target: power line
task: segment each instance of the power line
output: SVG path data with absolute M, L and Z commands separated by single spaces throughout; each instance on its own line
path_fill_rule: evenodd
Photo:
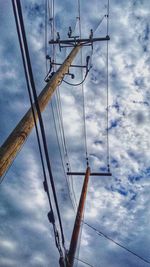
M 70 164 L 69 157 L 68 153 L 67 146 L 65 138 L 65 135 L 63 123 L 62 110 L 60 97 L 59 86 L 58 88 L 55 95 L 56 109 L 56 111 L 58 119 L 58 123 L 60 134 L 60 136 L 64 150 L 65 156 L 67 157 L 67 161 L 66 165 L 70 165 L 69 166 L 71 169 Z M 76 198 L 73 185 L 72 177 L 71 175 L 71 180 L 72 192 L 71 194 L 70 187 L 68 177 L 66 177 L 66 173 L 64 169 L 63 158 L 63 157 L 59 143 L 58 144 L 60 152 L 61 159 L 63 167 L 64 175 L 65 175 L 68 186 L 70 198 L 72 199 L 72 195 L 72 193 L 74 198 L 74 202 L 73 204 L 73 200 L 71 201 L 74 208 L 75 211 L 77 206 L 76 202 Z M 55 8 L 54 7 L 54 0 L 51 0 L 51 11 L 49 11 L 49 15 L 51 12 L 51 17 L 49 17 L 51 34 L 51 37 L 54 39 L 55 22 L 54 17 Z M 53 43 L 52 52 L 53 62 L 54 60 L 56 61 L 55 49 L 55 45 Z M 55 127 L 57 138 L 58 143 L 59 141 L 59 136 L 57 132 L 57 127 Z M 55 71 L 55 67 L 53 64 L 53 71 Z M 52 108 L 54 113 L 55 109 L 54 111 L 53 106 Z M 53 115 L 53 119 L 55 120 L 55 118 Z M 45 29 L 47 30 L 46 27 Z M 46 55 L 45 56 L 46 58 Z
M 45 185 L 47 185 L 47 181 L 46 172 L 44 164 L 44 160 L 43 158 L 41 145 L 40 141 L 39 134 L 35 117 L 35 113 L 32 99 L 32 95 L 31 91 L 29 78 L 28 75 L 28 71 L 26 63 L 24 51 L 22 43 L 22 38 L 19 26 L 19 23 L 17 15 L 17 10 L 15 4 L 16 3 L 12 1 L 13 8 L 14 12 L 15 22 L 16 20 L 16 25 L 18 36 L 19 41 L 20 45 L 21 51 L 23 62 L 23 63 L 25 74 L 29 96 L 31 106 L 34 120 L 36 131 L 37 138 L 39 149 L 40 155 L 42 166 L 44 179 Z M 52 205 L 50 197 L 50 195 L 48 187 L 47 188 L 47 192 L 50 208 L 50 209 L 53 213 Z M 56 231 L 55 224 L 53 224 L 54 233 L 56 234 Z M 58 245 L 57 242 L 56 242 L 56 246 Z M 56 237 L 55 240 L 56 241 Z
M 84 77 L 82 81 L 79 83 L 74 84 L 70 83 L 63 79 L 62 81 L 69 85 L 74 86 L 76 86 L 83 85 L 83 84 L 85 81 L 87 77 L 88 73 L 90 69 L 89 68 L 86 72 Z M 83 91 L 83 90 L 82 89 L 82 91 Z M 86 149 L 86 151 L 87 151 L 87 150 Z
M 73 258 L 76 259 L 76 260 L 81 262 L 88 266 L 93 267 L 94 267 L 94 266 L 88 263 L 87 262 L 76 257 Z
M 106 101 L 107 108 L 106 109 L 107 114 L 106 115 L 107 124 L 106 128 L 107 134 L 107 163 L 108 171 L 110 171 L 110 157 L 109 140 L 109 46 L 108 41 L 107 39 L 106 48 L 106 90 L 107 94 Z M 109 9 L 109 0 L 108 0 L 107 5 L 107 37 L 109 33 L 109 12 L 110 14 Z
M 33 76 L 30 58 L 29 53 L 26 36 L 23 19 L 21 5 L 20 0 L 16 1 L 17 0 L 12 0 L 12 1 L 14 12 L 15 19 L 17 23 L 17 30 L 19 34 L 19 39 L 21 47 L 21 49 L 25 64 L 27 75 L 32 91 L 35 103 L 35 108 L 36 108 L 39 119 L 42 138 L 45 155 L 50 180 L 54 198 L 55 203 L 59 222 L 59 224 L 61 232 L 62 243 L 65 250 L 65 241 L 64 236 L 61 219 L 55 188 L 54 181 L 51 169 L 49 156 L 48 151 L 46 138 L 44 126 L 39 106 L 36 90 Z M 63 256 L 59 241 L 58 231 L 56 229 L 54 215 L 51 205 L 51 221 L 55 230 L 55 240 L 60 253 L 60 257 L 62 257 Z M 47 181 L 45 185 L 45 189 L 48 193 L 48 186 Z
M 55 118 L 54 109 L 52 101 L 51 100 L 51 105 L 52 113 L 54 124 L 56 135 L 57 142 L 60 155 L 60 159 L 61 159 L 62 166 L 66 180 L 69 193 L 69 196 L 74 209 L 75 209 L 71 194 L 70 189 L 70 185 L 66 173 L 64 165 L 63 157 L 61 149 L 61 147 L 58 134 L 56 122 Z M 53 24 L 54 22 L 54 13 L 52 16 L 52 6 L 53 8 L 53 13 L 54 11 L 54 2 L 50 4 L 48 0 L 46 0 L 45 5 L 45 23 L 46 24 L 45 29 L 45 42 L 47 42 L 47 19 L 49 15 L 49 22 L 52 18 Z M 47 43 L 45 43 L 45 47 L 46 47 L 45 51 L 45 55 L 46 63 L 47 61 L 46 57 L 47 55 Z M 53 27 L 51 23 L 51 35 L 53 35 Z M 48 71 L 47 69 L 47 62 L 46 64 L 46 71 Z M 60 124 L 58 122 L 58 124 L 60 128 Z M 57 104 L 56 106 L 56 111 L 57 109 Z M 47 14 L 48 12 L 49 10 L 49 14 Z M 48 5 L 48 10 L 47 8 Z M 56 93 L 57 95 L 57 90 Z M 50 7 L 51 5 L 51 9 Z
M 94 227 L 92 226 L 88 223 L 84 221 L 83 223 L 93 230 L 100 236 L 102 236 L 115 244 L 120 247 L 127 251 L 131 254 L 135 256 L 145 262 L 149 264 L 150 264 L 150 261 L 149 261 L 136 253 L 126 247 L 127 246 L 122 245 L 111 238 L 102 232 L 98 230 Z
M 74 210 L 75 210 L 74 204 L 72 198 L 71 192 L 70 190 L 70 186 L 67 175 L 66 174 L 64 163 L 63 157 L 61 149 L 61 147 L 58 134 L 56 122 L 54 111 L 53 103 L 51 102 L 52 113 L 54 124 L 56 135 L 57 142 L 59 150 L 60 156 L 61 161 L 64 174 L 64 175 L 66 179 L 67 186 L 69 194 L 69 195 L 71 202 L 72 205 Z
M 45 58 L 47 54 L 47 20 L 48 6 L 48 2 L 50 1 L 45 0 Z M 48 65 L 47 60 L 45 61 L 46 65 L 46 74 L 48 71 Z
M 85 94 L 83 82 L 84 82 L 87 76 L 88 72 L 88 70 L 86 73 L 84 79 L 83 78 L 83 69 L 81 68 L 81 72 L 82 82 L 77 85 L 81 85 L 82 91 L 83 107 L 83 114 L 84 130 L 84 134 L 85 150 L 85 156 L 87 164 L 88 166 L 89 164 L 88 155 L 87 140 L 86 123 L 85 106 Z M 80 0 L 78 0 L 78 10 L 79 26 L 79 30 L 80 40 L 81 38 L 82 33 L 81 24 L 81 13 Z M 82 50 L 82 46 L 81 49 L 81 53 L 80 51 L 81 59 L 81 66 L 83 65 L 83 59 Z
M 62 109 L 60 94 L 59 88 L 58 87 L 58 92 L 57 90 L 55 101 L 56 99 L 56 108 L 58 119 L 59 128 L 61 140 L 62 140 L 62 143 L 64 147 L 64 152 L 65 162 L 67 159 L 66 166 L 68 170 L 68 167 L 71 171 L 71 167 L 69 157 L 67 146 L 65 135 L 63 120 Z M 73 207 L 74 205 L 74 210 L 76 210 L 77 205 L 75 192 L 74 189 L 73 182 L 73 178 L 74 177 L 70 176 L 71 180 L 72 193 L 74 198 L 74 202 Z M 65 174 L 66 176 L 66 171 Z M 70 193 L 71 195 L 71 192 Z
M 106 19 L 107 15 L 106 14 L 104 15 L 103 16 L 100 20 L 98 24 L 95 28 L 94 32 L 96 32 L 96 31 L 102 23 L 105 17 Z

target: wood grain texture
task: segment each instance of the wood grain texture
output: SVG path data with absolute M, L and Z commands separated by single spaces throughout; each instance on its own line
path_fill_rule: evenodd
M 0 177 L 2 177 L 12 163 L 15 158 L 20 150 L 34 126 L 34 121 L 31 107 L 8 137 L 1 147 L 0 150 Z M 46 85 L 38 97 L 38 101 L 41 112 L 44 110 L 51 98 L 58 85 L 59 85 L 66 73 L 67 73 L 72 62 L 79 50 L 81 46 L 79 45 L 75 47 L 74 47 L 64 62 Z M 37 112 L 34 105 L 34 107 L 36 120 L 38 119 Z

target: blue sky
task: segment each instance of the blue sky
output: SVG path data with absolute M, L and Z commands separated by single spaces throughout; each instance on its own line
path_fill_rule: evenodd
M 109 44 L 109 122 L 110 162 L 112 177 L 91 177 L 89 185 L 84 217 L 86 221 L 118 242 L 150 261 L 150 198 L 149 194 L 150 178 L 150 143 L 149 139 L 150 133 L 149 125 L 150 121 L 150 35 L 150 2 L 146 0 L 137 0 L 126 1 L 110 0 L 110 33 L 111 40 Z M 38 267 L 58 266 L 58 253 L 55 246 L 52 228 L 48 222 L 47 215 L 49 210 L 47 197 L 43 189 L 43 179 L 35 132 L 33 131 L 5 177 L 1 186 L 0 225 L 0 267 L 17 267 L 21 266 Z M 1 19 L 0 30 L 1 34 L 0 51 L 0 139 L 1 145 L 30 106 L 27 91 L 20 51 L 12 9 L 11 1 L 0 1 L 0 15 Z M 107 167 L 106 154 L 106 44 L 97 42 L 94 46 L 92 61 L 93 66 L 84 85 L 85 95 L 87 138 L 90 165 L 93 171 L 103 170 Z M 81 87 L 73 88 L 62 83 L 60 89 L 66 138 L 72 170 L 82 170 L 86 168 L 83 133 L 82 100 Z M 101 237 L 84 225 L 83 226 L 79 257 L 96 267 L 108 266 L 113 267 L 147 267 L 148 265 L 127 252 Z M 22 4 L 24 19 L 37 91 L 40 92 L 44 86 L 45 68 L 44 41 L 44 1 L 26 0 Z M 51 105 L 49 105 L 43 115 L 48 141 L 49 151 L 64 228 L 66 243 L 68 248 L 75 215 L 69 197 L 65 177 L 62 169 L 52 114 Z M 82 31 L 83 37 L 88 37 L 91 28 L 96 29 L 95 36 L 106 36 L 106 20 L 97 28 L 99 21 L 106 13 L 106 0 L 81 1 Z M 77 1 L 57 0 L 55 4 L 55 14 L 56 30 L 60 32 L 62 38 L 66 37 L 69 26 L 75 27 L 77 12 Z M 74 190 L 78 202 L 83 181 L 83 177 L 74 177 Z M 56 48 L 57 61 L 62 62 L 69 50 L 60 52 Z M 84 48 L 83 55 L 83 61 L 91 52 L 90 48 Z M 76 81 L 80 81 L 80 74 L 76 72 Z M 86 266 L 78 262 L 79 267 Z M 79 62 L 80 56 L 75 60 Z

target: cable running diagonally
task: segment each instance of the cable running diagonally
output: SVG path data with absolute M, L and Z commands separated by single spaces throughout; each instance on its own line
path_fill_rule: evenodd
M 104 15 L 103 16 L 100 20 L 98 24 L 95 28 L 93 32 L 95 33 L 96 31 L 102 23 L 105 17 L 106 19 L 107 15 L 106 14 Z
M 23 47 L 24 55 L 28 72 L 28 78 L 31 86 L 37 112 L 39 118 L 40 126 L 42 137 L 45 154 L 46 161 L 48 170 L 53 193 L 55 203 L 58 217 L 61 233 L 62 243 L 65 248 L 65 243 L 62 225 L 60 213 L 57 199 L 55 187 L 52 173 L 50 163 L 47 145 L 45 133 L 44 126 L 40 110 L 37 98 L 37 95 L 34 80 L 32 70 L 29 53 L 28 48 L 25 31 L 22 14 L 21 3 L 20 5 L 20 0 L 17 1 L 13 0 L 13 5 L 16 11 L 17 16 L 19 21 L 19 25 L 21 32 L 22 43 Z
M 12 1 L 13 8 L 16 25 L 20 46 L 23 62 L 23 63 L 25 74 L 29 96 L 31 106 L 34 120 L 36 132 L 38 144 L 41 161 L 42 165 L 44 180 L 45 187 L 47 188 L 46 192 L 47 192 L 48 199 L 49 201 L 50 209 L 53 215 L 53 210 L 50 195 L 49 190 L 47 185 L 48 185 L 47 181 L 46 172 L 44 164 L 44 162 L 41 145 L 40 141 L 39 134 L 36 121 L 34 108 L 35 108 L 33 103 L 31 89 L 30 85 L 29 76 L 26 59 L 25 58 L 24 49 L 22 41 L 23 41 L 22 38 L 19 25 L 18 14 L 14 1 Z M 61 257 L 62 255 L 62 251 L 60 247 L 60 245 L 58 241 L 58 237 L 57 239 L 56 236 L 58 236 L 58 232 L 55 225 L 55 221 L 53 224 L 53 229 L 55 234 L 55 242 L 60 254 Z
M 87 262 L 76 257 L 74 257 L 74 259 L 85 264 L 86 265 L 91 267 L 95 267 L 94 266 L 88 263 Z
M 88 223 L 84 221 L 83 223 L 93 230 L 100 236 L 102 236 L 115 244 L 120 247 L 127 251 L 133 255 L 137 257 L 143 261 L 149 264 L 150 264 L 150 261 L 149 261 L 136 253 L 129 249 L 123 245 L 122 245 L 111 238 L 102 232 L 98 230 L 94 227 L 92 226 Z

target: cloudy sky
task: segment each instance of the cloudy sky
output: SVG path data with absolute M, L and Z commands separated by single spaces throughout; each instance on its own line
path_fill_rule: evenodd
M 144 258 L 150 261 L 150 196 L 149 192 L 150 180 L 150 140 L 150 130 L 149 126 L 150 120 L 150 21 L 150 0 L 110 0 L 110 26 L 109 33 L 111 40 L 109 44 L 109 128 L 110 166 L 113 177 L 91 177 L 88 189 L 84 220 L 88 223 L 113 239 Z M 58 266 L 58 253 L 55 245 L 52 227 L 48 222 L 47 215 L 49 209 L 47 197 L 43 189 L 43 177 L 35 131 L 33 130 L 30 136 L 12 165 L 6 174 L 0 188 L 0 267 L 41 267 Z M 0 0 L 0 15 L 1 19 L 0 28 L 1 37 L 0 50 L 0 139 L 1 145 L 30 106 L 12 7 L 11 0 L 4 1 Z M 93 171 L 104 171 L 107 167 L 106 105 L 106 43 L 96 43 L 93 50 L 92 63 L 92 68 L 84 84 L 86 117 L 87 143 L 90 166 Z M 81 87 L 72 87 L 62 83 L 60 89 L 64 127 L 70 162 L 72 170 L 86 170 L 84 139 L 84 131 Z M 87 226 L 83 224 L 80 251 L 76 256 L 95 267 L 145 267 L 149 265 L 100 236 Z M 37 91 L 39 94 L 45 85 L 44 78 L 46 74 L 45 65 L 44 34 L 45 0 L 23 0 L 22 6 L 30 53 Z M 51 104 L 46 109 L 43 116 L 52 168 L 54 176 L 65 236 L 66 245 L 68 249 L 75 216 L 69 196 L 66 180 L 62 167 L 53 118 Z M 94 36 L 106 36 L 106 18 L 98 28 L 101 18 L 106 14 L 107 0 L 97 1 L 81 0 L 82 37 L 89 37 L 90 28 L 94 30 Z M 78 35 L 78 26 L 75 21 L 78 14 L 77 1 L 55 0 L 55 17 L 56 31 L 59 31 L 62 38 L 66 38 L 69 25 Z M 73 187 L 78 203 L 83 181 L 83 177 L 73 177 Z M 60 53 L 56 47 L 57 62 L 62 62 L 70 50 L 64 50 Z M 76 77 L 73 81 L 66 77 L 67 81 L 75 83 L 81 80 L 80 71 L 72 70 Z M 83 64 L 87 55 L 91 55 L 91 48 L 87 47 L 83 49 Z M 59 129 L 54 96 L 52 100 L 58 131 Z M 70 177 L 71 196 L 73 199 L 72 181 Z M 75 61 L 80 63 L 80 54 Z M 78 266 L 87 266 L 80 262 Z M 47 48 L 50 55 L 51 55 L 51 48 Z M 52 38 L 48 32 L 48 39 Z

